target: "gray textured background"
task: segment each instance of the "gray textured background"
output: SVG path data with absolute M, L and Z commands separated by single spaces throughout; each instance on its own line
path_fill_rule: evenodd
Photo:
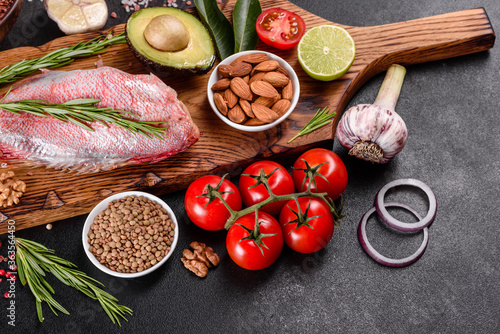
M 103 283 L 120 301 L 134 310 L 134 315 L 120 330 L 129 333 L 156 332 L 171 333 L 279 333 L 500 333 L 500 268 L 498 240 L 500 174 L 498 108 L 500 52 L 498 46 L 488 52 L 409 67 L 397 109 L 409 128 L 409 140 L 403 152 L 390 164 L 377 166 L 353 159 L 336 143 L 334 149 L 346 163 L 350 180 L 345 195 L 345 210 L 348 215 L 326 249 L 311 255 L 299 255 L 285 248 L 277 263 L 267 270 L 252 273 L 238 267 L 227 257 L 224 232 L 206 233 L 190 223 L 183 209 L 183 191 L 163 197 L 174 210 L 180 222 L 181 235 L 176 252 L 166 265 L 155 273 L 141 279 L 127 280 L 116 279 L 97 271 L 87 259 L 81 246 L 81 230 L 85 217 L 79 217 L 54 224 L 53 230 L 47 231 L 44 226 L 21 231 L 17 235 L 41 242 Z M 412 266 L 400 269 L 382 267 L 370 259 L 362 250 L 356 236 L 357 225 L 363 213 L 372 206 L 376 190 L 391 180 L 406 177 L 416 178 L 425 182 L 435 191 L 438 201 L 438 215 L 430 230 L 430 244 L 422 258 Z M 495 29 L 500 21 L 500 3 L 496 0 L 415 1 L 399 0 L 295 1 L 297 4 L 331 21 L 354 26 L 370 26 L 407 20 L 475 7 L 485 7 Z M 34 299 L 27 288 L 17 285 L 17 332 L 63 333 L 114 332 L 118 330 L 94 301 L 61 284 L 51 277 L 49 281 L 56 290 L 55 298 L 71 312 L 71 316 L 54 316 L 45 304 L 45 323 L 37 322 Z M 54 23 L 48 20 L 40 2 L 26 0 L 21 16 L 14 29 L 0 46 L 0 50 L 23 45 L 39 45 L 63 35 Z M 222 255 L 222 263 L 203 280 L 196 278 L 184 269 L 179 259 L 182 251 L 193 240 L 204 241 Z M 367 230 L 373 245 L 387 256 L 402 257 L 411 254 L 420 244 L 421 234 L 406 236 L 390 231 L 372 218 Z M 350 104 L 371 103 L 374 99 L 384 76 L 380 75 L 372 79 L 359 91 Z M 410 204 L 425 214 L 426 200 L 419 191 L 403 190 L 389 197 Z M 109 19 L 107 26 L 124 22 L 127 16 L 119 1 L 109 1 L 110 10 L 118 14 L 118 19 Z M 2 298 L 0 302 L 0 332 L 8 331 L 6 301 Z M 8 288 L 5 280 L 0 286 L 2 292 Z M 151 3 L 161 5 L 160 0 Z

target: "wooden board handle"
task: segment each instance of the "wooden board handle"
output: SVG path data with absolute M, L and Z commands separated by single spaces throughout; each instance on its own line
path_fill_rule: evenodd
M 348 73 L 343 78 L 348 82 L 336 108 L 337 114 L 329 135 L 334 138 L 336 126 L 343 111 L 355 93 L 373 76 L 388 69 L 393 64 L 400 64 L 404 66 L 450 58 L 488 50 L 494 46 L 496 35 L 484 8 L 476 8 L 407 21 L 372 27 L 355 27 L 343 26 L 349 31 L 356 43 L 356 59 Z
M 357 53 L 360 58 L 356 61 L 364 66 L 364 70 L 371 72 L 357 76 L 363 78 L 361 84 L 377 73 L 384 71 L 392 64 L 397 63 L 405 66 L 420 63 L 444 59 L 477 52 L 487 50 L 493 47 L 496 36 L 484 8 L 476 8 L 397 23 L 371 27 L 345 27 L 351 32 L 358 48 Z

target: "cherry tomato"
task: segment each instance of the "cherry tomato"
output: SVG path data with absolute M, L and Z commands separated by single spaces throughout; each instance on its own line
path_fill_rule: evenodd
M 335 200 L 341 196 L 347 186 L 348 176 L 346 168 L 339 156 L 333 152 L 329 150 L 321 148 L 316 148 L 305 152 L 294 163 L 292 175 L 297 191 L 301 192 L 306 190 L 310 182 L 311 184 L 311 191 L 318 193 L 326 192 L 331 199 Z M 305 172 L 301 169 L 306 169 L 306 163 L 312 168 L 313 168 L 323 163 L 325 163 L 316 170 L 324 177 L 318 176 L 314 177 L 316 184 L 309 179 L 309 176 L 304 183 Z
M 219 176 L 213 175 L 208 175 L 195 180 L 188 188 L 185 195 L 184 203 L 186 212 L 189 218 L 198 226 L 203 229 L 213 231 L 224 229 L 225 224 L 230 215 L 230 213 L 219 198 L 213 197 L 210 203 L 209 188 L 215 189 L 223 179 Z M 222 193 L 222 197 L 232 210 L 236 211 L 241 210 L 242 206 L 241 196 L 239 190 L 231 181 L 224 179 L 220 185 L 219 192 Z
M 268 267 L 276 261 L 280 254 L 283 247 L 283 233 L 280 225 L 277 220 L 270 215 L 264 212 L 258 212 L 258 224 L 256 229 L 256 217 L 254 212 L 239 218 L 229 230 L 226 239 L 226 247 L 229 255 L 234 262 L 241 267 L 250 270 L 260 270 Z
M 330 211 L 329 207 L 324 200 L 310 197 L 303 197 L 298 199 L 300 210 L 298 209 L 297 202 L 293 200 L 288 201 L 281 212 L 279 219 L 283 231 L 285 242 L 289 247 L 298 252 L 303 253 L 312 253 L 320 250 L 328 244 L 332 237 L 334 230 L 334 218 Z
M 262 41 L 271 46 L 282 50 L 294 48 L 299 42 L 306 30 L 306 26 L 304 20 L 297 14 L 281 8 L 271 8 L 261 13 L 257 19 L 256 24 L 256 31 Z
M 259 176 L 262 169 L 265 175 L 268 175 L 275 171 L 268 179 L 268 183 L 272 192 L 276 195 L 284 195 L 294 193 L 294 183 L 292 178 L 286 169 L 281 165 L 272 161 L 259 161 L 247 167 L 242 174 L 246 174 L 250 175 Z M 239 187 L 243 202 L 247 207 L 261 202 L 270 196 L 263 183 L 255 187 L 251 187 L 257 183 L 257 180 L 249 176 L 241 175 L 239 182 Z M 272 215 L 278 215 L 286 202 L 287 201 L 280 201 L 271 203 L 259 209 Z

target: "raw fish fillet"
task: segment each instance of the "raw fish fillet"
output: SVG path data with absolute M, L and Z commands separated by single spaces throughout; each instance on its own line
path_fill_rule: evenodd
M 29 99 L 42 99 L 54 104 L 80 98 L 94 98 L 102 100 L 97 106 L 130 111 L 137 115 L 144 121 L 160 121 L 165 123 L 160 125 L 168 128 L 163 140 L 133 133 L 114 125 L 107 127 L 96 122 L 88 124 L 96 131 L 91 132 L 68 122 L 64 123 L 52 117 L 41 117 L 25 113 L 18 115 L 0 109 L 0 162 L 26 161 L 31 164 L 63 169 L 74 170 L 81 173 L 89 173 L 117 168 L 125 165 L 159 161 L 186 149 L 198 140 L 199 132 L 184 104 L 177 99 L 177 93 L 154 75 L 132 75 L 110 67 L 101 67 L 93 70 L 49 71 L 25 80 L 20 86 L 10 92 L 4 102 L 8 102 Z

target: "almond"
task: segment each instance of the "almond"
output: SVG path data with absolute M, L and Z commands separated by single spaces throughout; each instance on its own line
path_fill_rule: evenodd
M 278 96 L 277 96 L 273 98 L 262 97 L 258 97 L 254 102 L 255 103 L 263 105 L 269 108 L 270 108 L 280 99 L 278 94 Z
M 245 122 L 244 125 L 249 126 L 258 126 L 266 124 L 268 124 L 256 118 L 251 118 Z
M 242 62 L 246 62 L 252 64 L 260 63 L 260 62 L 268 60 L 267 54 L 263 53 L 251 53 L 253 54 L 248 54 L 240 56 L 234 60 L 232 61 L 231 65 L 235 65 Z
M 272 107 L 271 109 L 275 111 L 280 117 L 286 113 L 289 109 L 291 105 L 291 103 L 289 100 L 285 99 L 281 99 L 275 103 Z
M 253 53 L 249 54 L 241 56 L 242 59 L 241 60 L 248 63 L 253 64 L 257 64 L 268 60 L 268 58 L 267 54 L 263 53 Z
M 262 121 L 267 123 L 271 123 L 279 118 L 279 116 L 275 111 L 260 104 L 254 103 L 250 106 L 252 106 L 252 110 L 256 117 L 257 118 Z
M 240 56 L 234 60 L 232 61 L 230 65 L 233 66 L 238 64 L 239 63 L 243 62 L 244 56 L 243 54 L 242 56 Z
M 249 79 L 249 84 L 250 84 L 255 81 L 261 80 L 266 73 L 267 72 L 258 72 Z
M 227 116 L 232 121 L 239 124 L 244 122 L 246 120 L 246 116 L 245 114 L 239 105 L 237 104 L 234 108 L 230 109 Z
M 263 72 L 267 72 L 276 70 L 279 66 L 279 64 L 277 61 L 273 60 L 267 60 L 256 65 L 252 71 L 252 75 L 256 72 L 258 71 Z
M 237 58 L 231 62 L 231 66 L 237 65 L 238 64 L 242 62 L 243 62 L 243 56 L 241 56 Z
M 246 115 L 251 118 L 254 118 L 255 116 L 252 110 L 250 103 L 246 100 L 240 99 L 239 102 L 239 104 L 241 108 Z
M 229 76 L 234 77 L 243 77 L 249 74 L 252 70 L 252 65 L 248 63 L 244 62 L 242 62 L 230 67 L 231 68 L 229 74 Z
M 226 102 L 225 103 L 224 99 L 221 94 L 216 92 L 213 97 L 214 102 L 218 110 L 225 116 L 227 116 L 228 110 Z
M 243 77 L 243 79 L 248 85 L 249 83 L 250 77 L 251 76 L 247 75 Z
M 227 103 L 227 105 L 229 108 L 233 108 L 238 102 L 238 98 L 230 88 L 229 88 L 224 91 L 224 98 Z
M 212 87 L 211 89 L 214 91 L 225 90 L 230 87 L 230 85 L 231 79 L 227 78 L 223 78 L 215 83 Z
M 276 89 L 270 84 L 268 82 L 262 81 L 258 80 L 260 81 L 254 81 L 250 86 L 251 89 L 253 93 L 260 96 L 272 98 L 278 95 L 278 93 Z
M 275 71 L 265 73 L 262 79 L 263 81 L 267 82 L 273 86 L 274 87 L 283 87 L 287 85 L 289 81 L 288 77 L 282 74 Z
M 241 78 L 240 77 L 236 77 L 232 79 L 230 83 L 230 87 L 234 94 L 235 94 L 241 98 L 248 100 L 252 100 L 253 99 L 253 95 L 248 84 Z
M 293 86 L 291 81 L 291 79 L 287 85 L 283 87 L 282 94 L 282 98 L 284 99 L 291 100 L 293 96 Z
M 289 75 L 287 71 L 281 66 L 279 66 L 276 70 L 277 72 L 282 74 L 286 76 L 287 77 L 289 77 Z
M 230 73 L 232 66 L 230 65 L 226 65 L 222 64 L 218 66 L 218 74 L 223 78 L 229 77 L 229 73 Z

